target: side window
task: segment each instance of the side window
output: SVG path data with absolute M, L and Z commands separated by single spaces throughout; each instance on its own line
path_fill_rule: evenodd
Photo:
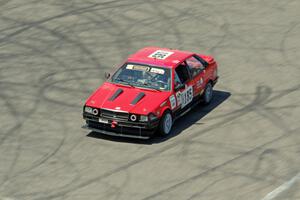
M 180 64 L 175 70 L 176 73 L 174 73 L 177 74 L 179 79 L 183 84 L 187 82 L 190 78 L 189 72 L 186 65 L 182 64 Z M 176 75 L 175 75 L 175 79 L 176 79 Z
M 182 83 L 176 71 L 175 72 L 175 79 L 174 83 L 175 85 L 182 84 Z
M 198 59 L 193 56 L 191 57 L 187 59 L 186 58 L 186 62 L 191 72 L 193 77 L 197 76 L 199 73 L 205 69 L 205 67 Z

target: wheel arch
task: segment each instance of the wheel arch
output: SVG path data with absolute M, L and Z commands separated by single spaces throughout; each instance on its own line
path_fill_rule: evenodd
M 167 106 L 161 109 L 161 113 L 160 117 L 162 117 L 165 113 L 169 111 L 171 114 L 174 119 L 174 117 L 173 113 L 170 107 Z

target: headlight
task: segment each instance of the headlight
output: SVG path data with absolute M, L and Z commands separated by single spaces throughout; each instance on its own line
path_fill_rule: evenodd
M 86 106 L 84 110 L 84 111 L 88 113 L 93 114 L 93 109 L 90 107 Z
M 94 115 L 98 115 L 99 112 L 98 109 L 94 108 L 92 111 L 92 112 Z
M 140 117 L 140 121 L 143 122 L 147 122 L 148 120 L 148 116 L 142 115 Z
M 94 108 L 86 106 L 84 109 L 84 112 L 89 113 L 95 115 L 95 116 L 99 114 L 99 112 L 97 108 Z
M 134 114 L 133 113 L 130 117 L 130 120 L 134 122 L 135 121 L 137 120 L 137 116 Z
M 150 113 L 149 116 L 149 120 L 152 121 L 158 119 L 158 117 L 152 113 Z

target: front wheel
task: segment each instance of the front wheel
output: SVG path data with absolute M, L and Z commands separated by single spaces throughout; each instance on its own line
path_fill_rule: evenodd
M 159 134 L 162 135 L 168 135 L 171 131 L 173 123 L 173 119 L 172 115 L 170 111 L 166 111 L 161 119 L 159 127 Z
M 210 82 L 206 84 L 205 90 L 203 96 L 203 100 L 204 104 L 209 104 L 211 102 L 213 95 L 213 88 L 211 83 Z

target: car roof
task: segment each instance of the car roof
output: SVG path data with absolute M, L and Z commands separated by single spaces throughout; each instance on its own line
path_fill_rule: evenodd
M 173 49 L 156 47 L 146 47 L 142 49 L 141 49 L 128 57 L 127 62 L 137 63 L 153 65 L 162 67 L 171 68 L 175 67 L 179 63 L 180 63 L 190 56 L 194 54 L 195 53 L 190 52 L 177 50 Z

